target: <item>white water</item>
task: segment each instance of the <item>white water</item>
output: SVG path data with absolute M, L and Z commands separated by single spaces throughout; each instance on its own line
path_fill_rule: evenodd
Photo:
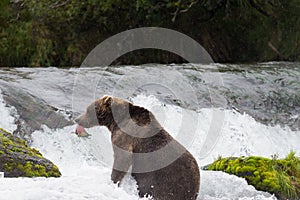
M 4 100 L 1 94 L 1 89 L 0 92 L 0 123 L 0 127 L 6 130 L 11 132 L 15 130 L 17 127 L 14 123 L 14 119 L 11 115 L 17 111 L 12 107 L 7 107 L 4 102 Z
M 110 182 L 110 173 L 112 162 L 112 151 L 109 139 L 108 129 L 101 127 L 92 128 L 87 130 L 93 136 L 89 139 L 85 138 L 79 138 L 75 135 L 70 133 L 75 130 L 75 125 L 56 130 L 52 130 L 46 127 L 33 133 L 33 146 L 41 151 L 43 155 L 55 163 L 60 169 L 62 173 L 62 178 L 20 178 L 0 179 L 0 199 L 23 199 L 27 200 L 52 199 L 79 199 L 115 200 L 119 199 L 126 200 L 139 199 L 135 182 L 128 174 L 120 188 Z M 187 147 L 197 160 L 200 167 L 210 163 L 219 155 L 225 156 L 259 155 L 269 157 L 273 154 L 283 157 L 292 149 L 300 153 L 300 132 L 277 126 L 272 127 L 261 124 L 248 115 L 238 113 L 232 110 L 202 109 L 197 113 L 193 111 L 189 111 L 176 106 L 165 105 L 153 97 L 139 96 L 133 99 L 134 103 L 141 105 L 151 110 L 166 129 L 183 144 Z M 258 200 L 277 199 L 269 194 L 257 191 L 243 179 L 221 172 L 201 171 L 201 186 L 199 199 L 223 199 Z M 203 151 L 203 144 L 211 124 L 218 125 L 214 120 L 213 113 L 224 114 L 224 122 L 221 128 L 221 134 L 211 144 L 215 145 L 213 149 L 207 148 Z M 0 120 L 0 126 L 12 131 L 15 127 L 9 112 L 14 112 L 14 109 L 5 107 L 0 96 L 0 118 L 6 120 Z M 191 132 L 177 133 L 182 128 Z M 204 152 L 201 156 L 200 152 Z

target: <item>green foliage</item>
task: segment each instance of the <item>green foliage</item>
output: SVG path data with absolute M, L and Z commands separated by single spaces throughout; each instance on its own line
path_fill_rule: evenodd
M 209 164 L 208 170 L 223 171 L 227 173 L 232 174 L 245 178 L 249 184 L 253 185 L 256 189 L 268 192 L 274 194 L 278 197 L 282 199 L 300 199 L 300 157 L 296 156 L 295 152 L 291 151 L 286 157 L 285 159 L 278 159 L 276 155 L 272 156 L 272 159 L 265 158 L 256 156 L 235 158 L 225 158 L 219 159 L 210 165 Z
M 2 0 L 0 4 L 0 66 L 57 66 L 80 65 L 85 56 L 98 44 L 114 34 L 133 28 L 151 26 L 156 26 L 174 29 L 184 33 L 195 39 L 206 48 L 215 60 L 221 62 L 235 61 L 235 62 L 279 60 L 300 60 L 300 8 L 299 0 L 286 1 L 282 0 L 205 0 L 201 1 L 193 0 L 178 0 L 174 1 L 166 0 L 136 0 L 127 2 L 120 0 L 24 0 L 15 1 Z M 148 62 L 157 59 L 157 62 L 178 61 L 164 52 L 145 51 L 122 57 L 119 62 L 123 63 Z

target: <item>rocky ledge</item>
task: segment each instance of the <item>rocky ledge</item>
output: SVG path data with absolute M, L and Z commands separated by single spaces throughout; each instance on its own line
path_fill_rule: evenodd
M 43 156 L 37 149 L 31 148 L 27 145 L 25 141 L 0 128 L 0 172 L 4 172 L 4 177 L 60 177 L 61 174 L 57 166 L 55 166 L 52 162 L 45 158 Z
M 300 157 L 296 157 L 295 152 L 290 152 L 285 159 L 278 159 L 277 156 L 272 156 L 272 159 L 265 158 L 256 156 L 246 157 L 235 157 L 223 158 L 219 157 L 215 162 L 203 168 L 207 170 L 221 171 L 241 177 L 246 179 L 248 184 L 252 185 L 258 190 L 268 192 L 275 195 L 278 199 L 300 200 Z

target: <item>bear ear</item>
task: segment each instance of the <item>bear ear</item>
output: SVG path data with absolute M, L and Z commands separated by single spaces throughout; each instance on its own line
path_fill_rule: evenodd
M 101 99 L 103 99 L 103 105 L 108 106 L 110 106 L 112 102 L 113 98 L 110 96 L 105 96 Z

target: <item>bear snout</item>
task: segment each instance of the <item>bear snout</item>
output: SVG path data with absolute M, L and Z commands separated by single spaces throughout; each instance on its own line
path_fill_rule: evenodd
M 75 123 L 79 124 L 80 120 L 80 116 L 78 117 L 75 119 L 74 118 Z
M 91 116 L 87 113 L 85 113 L 81 115 L 74 120 L 77 124 L 85 128 L 89 128 L 99 125 L 97 119 L 95 118 L 91 118 Z
M 86 120 L 84 120 L 85 118 L 85 116 L 83 115 L 78 116 L 74 121 L 79 125 L 84 126 L 86 125 L 86 121 L 85 123 Z
M 74 122 L 77 124 L 79 123 L 79 118 L 78 116 L 75 120 L 74 118 Z

